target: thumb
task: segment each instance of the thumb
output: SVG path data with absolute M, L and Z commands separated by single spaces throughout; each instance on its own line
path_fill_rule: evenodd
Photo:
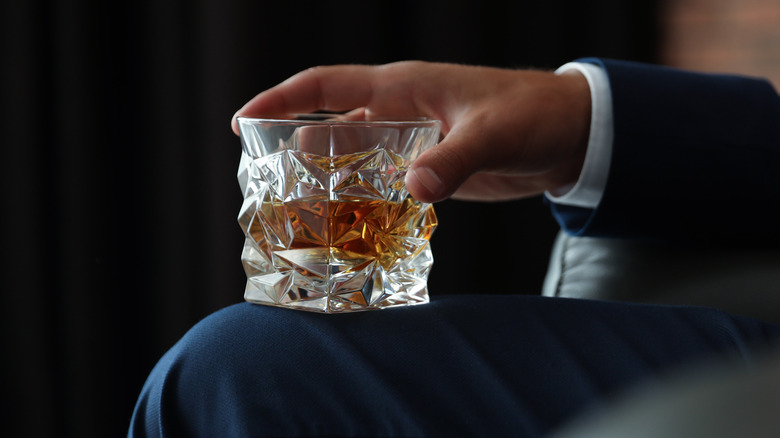
M 410 166 L 405 179 L 407 189 L 414 198 L 422 202 L 431 203 L 440 201 L 448 198 L 474 173 L 480 169 L 484 159 L 479 153 L 481 148 L 469 147 L 469 141 L 461 135 L 452 131 L 438 144 L 419 156 L 415 162 Z

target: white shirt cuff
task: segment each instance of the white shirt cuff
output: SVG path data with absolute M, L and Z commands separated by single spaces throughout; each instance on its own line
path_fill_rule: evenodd
M 553 203 L 596 209 L 602 197 L 610 167 L 613 138 L 613 122 L 611 92 L 607 74 L 600 66 L 586 63 L 572 62 L 564 65 L 557 69 L 555 73 L 560 74 L 567 71 L 576 70 L 583 74 L 590 86 L 592 106 L 589 141 L 582 169 L 578 180 L 574 186 L 563 195 L 555 196 L 548 192 L 544 193 Z

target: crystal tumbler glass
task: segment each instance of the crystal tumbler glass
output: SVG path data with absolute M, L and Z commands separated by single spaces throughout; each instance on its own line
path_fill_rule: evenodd
M 403 180 L 409 166 L 422 152 L 438 143 L 441 122 L 433 120 L 396 121 L 346 121 L 336 116 L 310 115 L 300 120 L 238 119 L 242 144 L 242 155 L 238 177 L 244 198 L 238 221 L 245 234 L 242 261 L 247 277 L 244 299 L 249 302 L 326 313 L 359 311 L 425 303 L 429 302 L 427 280 L 433 261 L 429 240 L 438 223 L 432 205 L 417 201 L 408 194 Z

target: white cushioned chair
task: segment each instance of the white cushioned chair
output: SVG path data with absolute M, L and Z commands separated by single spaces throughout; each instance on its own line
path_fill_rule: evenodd
M 780 324 L 780 249 L 719 248 L 715 246 L 697 246 L 665 242 L 585 237 L 574 237 L 560 231 L 554 244 L 542 293 L 546 296 L 667 304 L 699 305 L 718 308 L 733 313 Z

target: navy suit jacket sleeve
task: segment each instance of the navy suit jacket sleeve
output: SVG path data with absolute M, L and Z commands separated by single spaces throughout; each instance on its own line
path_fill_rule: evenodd
M 566 231 L 574 235 L 613 237 L 684 238 L 695 240 L 745 242 L 780 242 L 780 97 L 768 81 L 760 79 L 729 75 L 704 74 L 631 62 L 601 59 L 582 60 L 598 64 L 606 70 L 611 87 L 614 121 L 614 140 L 610 171 L 602 200 L 595 210 L 551 204 L 553 214 Z

